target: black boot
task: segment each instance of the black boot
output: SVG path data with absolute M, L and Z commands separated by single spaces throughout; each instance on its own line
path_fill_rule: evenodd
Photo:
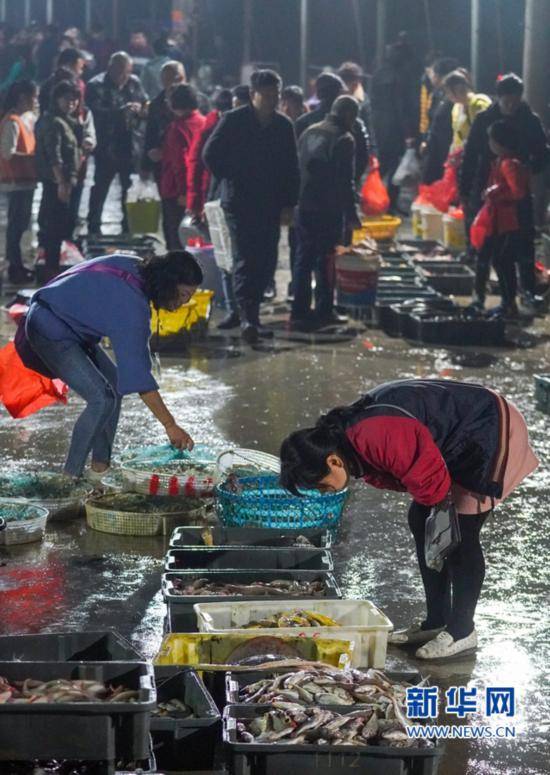
M 230 312 L 223 318 L 217 326 L 218 330 L 228 330 L 236 328 L 240 325 L 240 320 L 239 315 L 235 312 Z

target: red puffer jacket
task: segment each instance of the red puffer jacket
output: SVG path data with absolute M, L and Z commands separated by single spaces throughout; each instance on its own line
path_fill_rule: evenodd
M 187 172 L 187 209 L 196 214 L 202 213 L 207 198 L 211 175 L 202 158 L 203 149 L 221 117 L 220 111 L 214 110 L 207 115 L 201 132 L 196 138 L 190 151 Z
M 518 211 L 518 203 L 529 194 L 529 170 L 516 158 L 498 158 L 493 163 L 488 187 L 485 192 L 486 200 L 490 204 L 493 220 L 493 233 L 496 235 L 518 230 L 519 226 Z
M 191 149 L 196 139 L 201 134 L 206 118 L 196 109 L 189 117 L 177 117 L 170 123 L 165 133 L 163 143 L 159 191 L 162 199 L 175 198 L 186 195 L 187 187 L 187 173 Z

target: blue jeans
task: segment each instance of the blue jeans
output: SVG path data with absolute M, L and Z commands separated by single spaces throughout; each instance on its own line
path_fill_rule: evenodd
M 95 345 L 85 348 L 75 341 L 53 341 L 41 335 L 30 319 L 27 326 L 27 334 L 32 347 L 56 377 L 62 380 L 86 402 L 86 406 L 76 422 L 73 431 L 69 450 L 64 468 L 65 473 L 71 476 L 78 477 L 82 475 L 88 456 L 92 452 L 92 462 L 109 465 L 121 407 L 121 397 L 116 390 L 117 378 L 117 370 L 115 364 L 99 346 Z

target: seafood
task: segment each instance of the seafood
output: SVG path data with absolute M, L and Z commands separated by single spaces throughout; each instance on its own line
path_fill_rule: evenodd
M 370 669 L 365 672 L 354 670 L 344 671 L 328 667 L 316 668 L 309 667 L 294 672 L 282 673 L 265 678 L 243 687 L 239 691 L 239 702 L 249 704 L 260 704 L 290 702 L 304 706 L 313 705 L 367 705 L 376 710 L 377 714 L 386 719 L 403 718 L 401 708 L 405 706 L 406 690 L 411 685 L 404 682 L 397 684 L 391 682 L 381 671 Z
M 152 713 L 153 716 L 162 717 L 166 717 L 175 716 L 179 718 L 196 718 L 193 709 L 177 698 L 173 698 L 163 703 L 159 702 L 156 709 Z
M 329 617 L 325 616 L 314 611 L 296 609 L 291 611 L 279 612 L 266 618 L 251 622 L 246 625 L 244 629 L 273 628 L 302 627 L 338 626 L 337 622 Z
M 173 583 L 173 595 L 191 595 L 195 596 L 206 595 L 219 596 L 298 597 L 302 596 L 311 597 L 324 597 L 325 588 L 322 580 L 307 581 L 278 579 L 269 582 L 259 581 L 248 584 L 234 584 L 226 582 L 219 583 L 207 578 L 201 578 L 188 583 L 184 579 L 174 578 Z
M 150 514 L 157 513 L 179 513 L 200 508 L 205 504 L 197 499 L 185 497 L 165 496 L 150 496 L 133 493 L 112 494 L 105 495 L 95 501 L 97 505 L 103 508 L 124 512 Z
M 236 725 L 238 738 L 241 742 L 259 744 L 310 744 L 322 746 L 329 745 L 345 745 L 360 747 L 373 745 L 399 747 L 432 747 L 433 743 L 427 739 L 409 738 L 406 731 L 407 720 L 388 720 L 378 712 L 377 708 L 366 708 L 342 714 L 318 707 L 303 707 L 297 704 L 287 703 L 275 703 L 272 709 L 249 720 L 238 720 Z
M 227 657 L 228 664 L 250 664 L 254 662 L 264 662 L 268 659 L 295 658 L 299 658 L 300 654 L 298 650 L 293 646 L 285 642 L 282 638 L 278 638 L 269 636 L 260 636 L 246 641 L 237 646 L 231 654 Z
M 139 691 L 129 689 L 123 686 L 114 687 L 95 680 L 81 680 L 55 679 L 46 682 L 30 678 L 23 681 L 15 681 L 10 683 L 6 678 L 0 676 L 0 704 L 87 702 L 117 702 L 132 703 L 139 700 Z

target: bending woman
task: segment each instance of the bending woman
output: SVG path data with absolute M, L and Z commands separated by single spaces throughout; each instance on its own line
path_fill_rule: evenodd
M 137 392 L 150 411 L 164 427 L 169 441 L 178 448 L 193 448 L 193 442 L 188 433 L 179 426 L 163 401 L 152 373 L 149 347 L 151 303 L 158 309 L 175 310 L 190 300 L 202 280 L 202 271 L 192 256 L 184 251 L 175 251 L 145 261 L 131 256 L 115 255 L 86 262 L 64 273 L 34 294 L 26 322 L 25 330 L 31 356 L 21 358 L 27 366 L 62 380 L 86 401 L 86 407 L 75 424 L 64 470 L 70 477 L 81 477 L 91 451 L 91 478 L 98 478 L 108 470 L 123 396 Z M 99 344 L 105 336 L 110 339 L 116 358 L 116 366 Z
M 344 490 L 351 478 L 359 478 L 380 489 L 407 491 L 413 497 L 408 516 L 409 525 L 415 540 L 418 560 L 426 597 L 427 615 L 422 623 L 415 623 L 394 635 L 393 642 L 420 645 L 415 656 L 425 659 L 446 658 L 475 649 L 477 645 L 474 615 L 484 578 L 485 564 L 479 537 L 481 528 L 494 505 L 509 495 L 539 464 L 530 446 L 526 423 L 515 406 L 494 392 L 479 385 L 439 380 L 403 380 L 380 385 L 350 406 L 334 409 L 320 419 L 315 427 L 295 432 L 284 441 L 281 448 L 281 483 L 294 494 L 300 487 L 331 491 Z M 427 568 L 424 555 L 425 524 L 432 508 L 451 498 L 459 514 L 461 542 L 447 558 L 440 572 Z

